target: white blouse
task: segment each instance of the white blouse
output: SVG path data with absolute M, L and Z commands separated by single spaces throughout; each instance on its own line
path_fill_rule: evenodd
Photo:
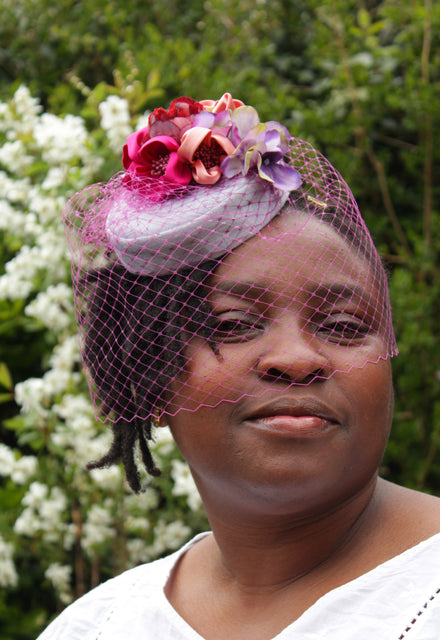
M 440 533 L 387 561 L 363 575 L 327 593 L 272 640 L 440 640 Z M 204 640 L 176 611 L 165 597 L 164 588 L 172 570 L 179 557 L 206 534 L 201 534 L 175 553 L 163 559 L 131 569 L 101 585 L 72 604 L 40 635 L 39 640 Z

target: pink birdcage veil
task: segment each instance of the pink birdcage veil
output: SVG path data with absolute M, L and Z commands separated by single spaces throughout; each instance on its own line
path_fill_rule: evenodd
M 168 111 L 155 110 L 146 129 L 131 135 L 124 150 L 124 171 L 106 183 L 91 186 L 72 198 L 66 210 L 65 222 L 72 259 L 72 271 L 77 319 L 83 360 L 97 417 L 114 421 L 149 420 L 158 406 L 171 415 L 180 409 L 172 400 L 177 387 L 188 409 L 239 401 L 244 393 L 258 396 L 279 385 L 308 384 L 397 354 L 385 271 L 350 189 L 332 165 L 308 143 L 291 137 L 281 124 L 259 122 L 255 110 L 225 95 L 218 101 L 174 101 Z M 273 327 L 289 332 L 289 349 L 303 342 L 326 364 L 311 370 L 308 364 L 289 382 L 280 372 L 263 385 L 254 384 L 256 366 L 263 349 L 271 349 L 270 334 Z M 221 366 L 227 358 L 236 358 L 250 382 L 246 391 L 237 391 L 227 371 L 215 389 L 194 381 L 190 371 L 208 360 Z M 236 275 L 241 286 L 227 289 L 228 305 L 217 312 L 212 299 Z M 280 240 L 284 242 L 282 257 L 276 249 Z M 292 259 L 286 259 L 285 247 L 292 248 Z M 270 274 L 270 285 L 262 286 Z

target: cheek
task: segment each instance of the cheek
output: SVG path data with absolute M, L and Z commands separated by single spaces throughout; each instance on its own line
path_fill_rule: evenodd
M 366 364 L 356 375 L 357 381 L 353 393 L 353 400 L 357 405 L 358 420 L 363 426 L 363 439 L 367 447 L 375 443 L 380 449 L 384 449 L 388 439 L 392 420 L 394 400 L 392 382 L 390 360 L 380 360 L 377 364 Z
M 173 416 L 169 416 L 168 421 L 169 428 L 180 451 L 193 473 L 207 477 L 213 476 L 220 478 L 224 475 L 225 455 L 229 458 L 228 447 L 229 438 L 228 429 L 230 418 L 227 404 L 216 408 L 206 407 L 199 408 L 195 411 L 181 409 Z
M 182 409 L 189 411 L 195 411 L 202 406 L 214 408 L 222 401 L 235 401 L 243 394 L 242 383 L 249 375 L 253 368 L 251 351 L 248 345 L 246 350 L 239 347 L 224 349 L 220 347 L 220 351 L 217 356 L 206 343 L 200 344 L 198 340 L 194 340 L 194 344 L 190 344 L 186 355 L 187 361 L 185 372 L 179 379 L 174 381 L 170 388 L 171 399 L 167 407 L 167 413 L 172 415 Z

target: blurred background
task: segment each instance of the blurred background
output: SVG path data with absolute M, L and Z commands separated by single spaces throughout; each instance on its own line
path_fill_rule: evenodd
M 129 494 L 120 468 L 85 473 L 84 464 L 104 451 L 109 438 L 106 426 L 95 422 L 81 369 L 74 323 L 68 258 L 61 221 L 65 198 L 90 183 L 108 178 L 121 167 L 121 150 L 128 133 L 144 125 L 149 112 L 183 94 L 196 99 L 218 98 L 226 91 L 258 109 L 261 120 L 276 120 L 288 125 L 293 135 L 309 140 L 328 157 L 350 184 L 389 272 L 391 296 L 400 356 L 393 360 L 396 398 L 395 421 L 382 473 L 388 479 L 433 493 L 440 493 L 440 136 L 440 4 L 429 0 L 149 0 L 76 0 L 0 0 L 0 640 L 29 640 L 36 637 L 49 620 L 68 603 L 103 580 L 127 568 L 170 552 L 207 525 L 194 484 L 167 431 L 162 431 L 153 449 L 164 473 L 139 496 Z

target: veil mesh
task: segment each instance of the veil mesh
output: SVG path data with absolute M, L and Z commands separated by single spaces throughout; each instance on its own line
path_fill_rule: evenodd
M 97 418 L 114 421 L 148 420 L 158 407 L 173 416 L 183 404 L 189 410 L 240 400 L 244 395 L 258 397 L 274 389 L 326 380 L 338 372 L 346 372 L 397 354 L 384 268 L 351 191 L 337 171 L 317 150 L 302 140 L 291 138 L 283 161 L 299 172 L 302 185 L 288 192 L 276 188 L 256 172 L 229 178 L 223 176 L 214 184 L 180 185 L 158 196 L 156 177 L 118 174 L 107 183 L 91 186 L 73 197 L 66 208 L 65 223 L 71 256 L 75 304 L 83 361 Z

